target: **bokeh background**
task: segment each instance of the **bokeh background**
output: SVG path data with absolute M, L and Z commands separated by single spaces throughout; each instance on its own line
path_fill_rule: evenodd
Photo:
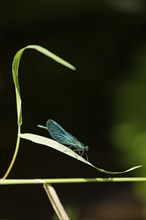
M 104 0 L 102 1 L 38 1 L 1 1 L 0 10 L 1 17 L 0 22 L 1 33 L 0 38 L 0 99 L 1 103 L 0 110 L 0 177 L 4 175 L 14 152 L 17 132 L 15 94 L 11 71 L 12 60 L 16 52 L 23 47 L 32 44 L 43 46 L 76 66 L 77 70 L 74 72 L 62 66 L 33 50 L 27 50 L 22 58 L 20 69 L 20 81 L 23 104 L 23 122 L 22 131 L 48 136 L 47 132 L 37 128 L 36 124 L 45 124 L 48 118 L 52 118 L 89 147 L 89 161 L 99 167 L 113 171 L 118 171 L 142 164 L 143 167 L 123 176 L 145 176 L 145 84 L 146 62 L 146 47 L 145 28 L 146 22 L 145 1 L 137 0 Z M 99 184 L 92 183 L 88 184 L 65 184 L 55 185 L 56 191 L 72 219 L 128 220 L 144 220 L 144 209 L 146 198 L 146 192 L 145 185 L 141 183 L 105 183 Z M 43 146 L 22 140 L 18 156 L 9 178 L 54 178 L 77 177 L 109 177 L 85 165 L 60 153 Z M 23 186 L 0 186 L 0 219 L 53 219 L 54 213 L 42 186 Z

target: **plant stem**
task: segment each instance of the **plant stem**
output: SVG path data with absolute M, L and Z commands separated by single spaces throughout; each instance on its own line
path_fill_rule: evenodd
M 0 179 L 0 185 L 12 185 L 29 184 L 42 184 L 47 183 L 51 184 L 51 183 L 55 184 L 66 183 L 81 183 L 98 182 L 96 183 L 105 182 L 146 182 L 146 177 L 115 177 L 115 178 L 110 177 L 108 178 L 71 178 L 53 179 Z
M 62 204 L 61 203 L 61 202 L 54 188 L 55 187 L 53 187 L 49 184 L 44 183 L 46 184 L 43 185 L 47 195 L 53 207 L 56 214 L 60 220 L 64 219 L 66 220 L 70 220 Z
M 13 166 L 17 156 L 19 148 L 20 140 L 20 138 L 18 134 L 17 136 L 17 140 L 14 154 L 13 155 L 11 162 L 6 172 L 2 178 L 2 179 L 6 179 L 10 172 Z M 18 129 L 19 129 L 18 133 L 19 135 L 20 130 L 20 126 Z

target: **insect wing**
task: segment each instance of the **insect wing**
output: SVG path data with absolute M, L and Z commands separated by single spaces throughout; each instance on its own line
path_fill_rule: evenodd
M 75 137 L 63 129 L 58 123 L 51 119 L 49 119 L 46 124 L 47 127 L 50 134 L 53 138 L 54 139 L 59 142 L 59 143 L 68 145 L 77 146 L 79 142 Z

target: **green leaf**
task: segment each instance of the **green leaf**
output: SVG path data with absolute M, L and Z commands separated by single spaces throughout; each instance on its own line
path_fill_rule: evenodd
M 54 54 L 48 50 L 40 46 L 36 45 L 29 45 L 19 50 L 16 54 L 13 60 L 12 69 L 13 81 L 14 81 L 16 96 L 17 114 L 17 120 L 18 126 L 21 126 L 22 122 L 22 102 L 20 92 L 19 82 L 18 73 L 20 61 L 23 53 L 26 49 L 34 49 L 41 53 L 45 55 L 64 66 L 73 70 L 76 70 L 76 68 L 72 65 L 58 56 Z
M 138 168 L 142 166 L 136 166 L 124 171 L 119 172 L 115 172 L 107 171 L 103 169 L 97 167 L 92 164 L 88 161 L 84 159 L 84 158 L 80 156 L 69 148 L 64 145 L 61 144 L 52 139 L 51 139 L 41 136 L 29 133 L 27 133 L 21 134 L 23 133 L 19 134 L 19 137 L 29 140 L 38 144 L 44 145 L 48 147 L 50 147 L 63 153 L 80 161 L 96 169 L 100 172 L 108 174 L 120 174 L 129 172 Z
M 77 69 L 72 65 L 56 55 L 44 48 L 40 46 L 36 45 L 29 45 L 19 50 L 16 54 L 13 60 L 12 69 L 13 81 L 14 81 L 16 96 L 17 115 L 18 133 L 15 151 L 11 162 L 3 178 L 3 179 L 7 178 L 7 177 L 11 170 L 16 159 L 18 152 L 20 140 L 20 138 L 26 139 L 34 142 L 40 144 L 47 146 L 66 154 L 96 169 L 101 172 L 109 174 L 119 174 L 129 172 L 140 167 L 142 166 L 136 166 L 124 171 L 118 172 L 111 172 L 97 167 L 90 163 L 86 160 L 67 147 L 51 139 L 43 137 L 38 135 L 26 133 L 27 134 L 21 134 L 22 116 L 22 103 L 20 91 L 18 73 L 20 61 L 23 53 L 26 49 L 34 49 L 54 60 L 59 63 L 73 70 Z
M 65 67 L 69 68 L 73 70 L 76 70 L 76 68 L 72 65 L 58 56 L 46 49 L 40 46 L 36 45 L 30 45 L 25 48 L 26 49 L 34 49 L 45 55 L 49 57 L 55 61 L 61 64 L 62 65 L 67 66 Z
M 12 70 L 13 80 L 15 88 L 16 98 L 17 118 L 18 132 L 18 135 L 21 131 L 21 127 L 23 119 L 22 116 L 22 103 L 20 90 L 19 83 L 19 76 L 18 78 L 19 71 L 18 73 L 20 61 L 23 53 L 26 49 L 34 49 L 45 55 L 59 63 L 73 70 L 77 69 L 72 65 L 58 56 L 54 54 L 48 50 L 40 46 L 36 45 L 29 45 L 19 50 L 14 57 L 12 65 Z M 17 134 L 17 139 L 16 144 L 15 151 L 13 155 L 12 159 L 8 168 L 6 172 L 3 177 L 3 179 L 7 178 L 13 166 L 17 156 L 19 148 L 20 140 L 20 138 Z

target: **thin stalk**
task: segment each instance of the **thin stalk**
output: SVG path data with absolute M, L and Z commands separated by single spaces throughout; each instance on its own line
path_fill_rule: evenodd
M 61 202 L 54 188 L 55 187 L 53 187 L 49 184 L 44 183 L 46 184 L 43 185 L 47 195 L 53 207 L 56 214 L 60 220 L 70 220 L 62 204 L 61 203 Z
M 13 155 L 12 159 L 8 168 L 6 172 L 2 178 L 2 179 L 6 179 L 10 172 L 15 162 L 18 152 L 20 143 L 20 139 L 19 134 L 18 136 L 17 134 L 17 139 L 16 144 L 15 151 Z M 18 127 L 18 134 L 20 133 L 20 127 Z
M 115 178 L 110 177 L 108 178 L 71 178 L 53 179 L 0 179 L 0 185 L 12 185 L 29 184 L 44 184 L 42 183 L 53 184 L 70 183 L 86 183 L 93 182 L 97 183 L 104 182 L 138 182 L 146 182 L 146 177 L 115 177 Z

